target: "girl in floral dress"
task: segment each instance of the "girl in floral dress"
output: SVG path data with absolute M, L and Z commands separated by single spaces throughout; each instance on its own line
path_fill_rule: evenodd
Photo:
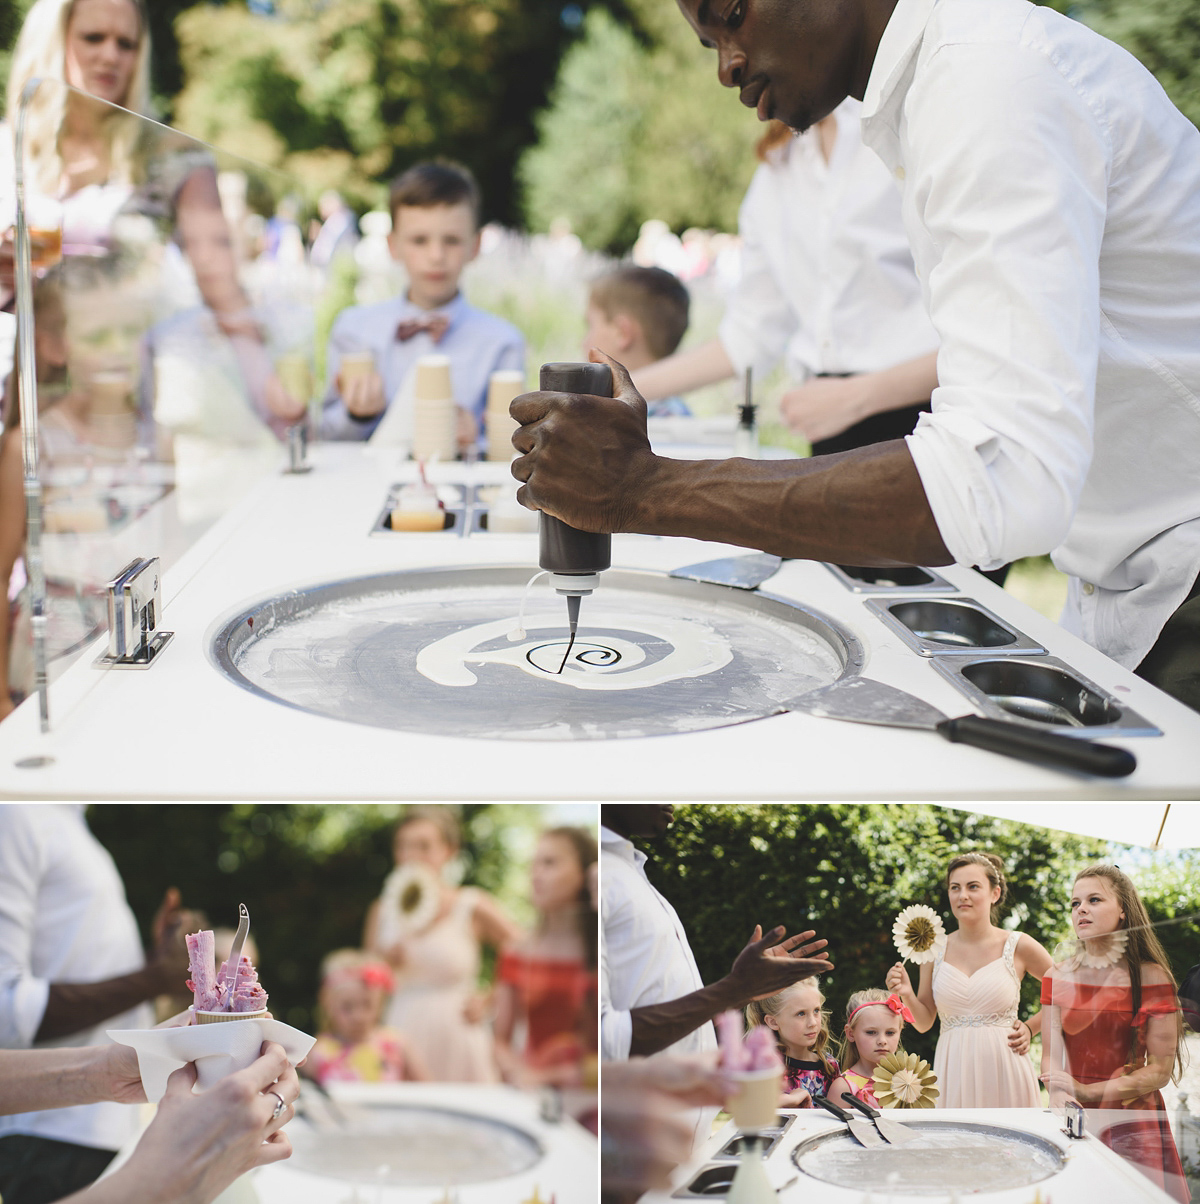
M 780 1053 L 785 1065 L 783 1092 L 779 1106 L 785 1108 L 812 1108 L 814 1098 L 827 1096 L 831 1083 L 841 1074 L 838 1062 L 826 1052 L 831 1039 L 828 1023 L 828 1013 L 823 1010 L 825 999 L 819 988 L 818 979 L 814 977 L 800 980 L 776 994 L 747 1004 L 746 1014 L 748 1026 L 765 1025 L 776 1033 Z

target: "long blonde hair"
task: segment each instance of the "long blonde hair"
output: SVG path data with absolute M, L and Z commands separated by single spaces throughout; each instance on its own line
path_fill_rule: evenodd
M 66 82 L 66 51 L 67 31 L 77 0 L 36 0 L 25 18 L 14 49 L 7 95 L 7 119 L 14 135 L 23 92 L 31 80 L 40 79 Z M 58 87 L 43 87 L 27 102 L 25 122 L 26 161 L 31 168 L 29 183 L 45 195 L 57 195 L 63 167 L 59 146 L 68 92 Z M 137 13 L 140 32 L 137 56 L 123 108 L 138 114 L 150 114 L 150 40 L 147 15 L 142 0 L 128 0 Z M 105 108 L 109 125 L 112 177 L 128 183 L 134 179 L 135 149 L 139 134 L 139 123 Z
M 751 1001 L 746 1007 L 745 1014 L 749 1026 L 765 1025 L 766 1016 L 776 1017 L 782 1011 L 788 998 L 799 988 L 810 988 L 816 991 L 821 1005 L 821 1029 L 813 1047 L 813 1057 L 821 1066 L 823 1073 L 830 1078 L 834 1077 L 834 1068 L 826 1051 L 831 1039 L 828 1014 L 823 1008 L 825 997 L 820 988 L 818 980 L 815 976 L 799 980 L 771 996 Z M 777 1043 L 781 1056 L 786 1056 L 786 1046 L 781 1035 L 776 1029 Z

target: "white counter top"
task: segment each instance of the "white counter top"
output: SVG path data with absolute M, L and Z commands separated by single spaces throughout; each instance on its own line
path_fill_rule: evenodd
M 11 798 L 210 799 L 764 799 L 1116 799 L 1200 797 L 1200 718 L 966 568 L 938 572 L 1163 730 L 1161 738 L 1108 739 L 1135 752 L 1139 768 L 1127 779 L 1107 780 L 1051 771 L 946 741 L 934 733 L 858 725 L 793 713 L 697 733 L 590 743 L 584 760 L 578 744 L 420 736 L 321 718 L 256 696 L 226 679 L 209 661 L 206 648 L 220 621 L 250 602 L 298 586 L 397 570 L 454 565 L 537 564 L 536 535 L 369 534 L 389 486 L 414 468 L 362 445 L 325 445 L 316 450 L 311 474 L 269 476 L 164 574 L 164 627 L 176 634 L 157 664 L 147 671 L 100 671 L 91 664 L 97 645 L 51 687 L 51 733 L 40 736 L 34 698 L 0 726 L 0 795 Z M 971 710 L 964 697 L 883 623 L 823 564 L 786 562 L 763 589 L 819 610 L 854 631 L 866 650 L 865 674 L 918 695 L 951 716 Z M 616 535 L 613 540 L 613 567 L 664 570 L 745 550 L 688 540 Z M 507 481 L 507 464 L 474 465 L 474 481 Z M 446 465 L 440 479 L 461 480 L 465 466 Z M 35 769 L 17 766 L 31 757 L 53 758 Z
M 1029 1109 L 937 1109 L 919 1112 L 887 1109 L 883 1115 L 899 1122 L 963 1122 L 1011 1130 L 1045 1141 L 1062 1153 L 1066 1164 L 1051 1176 L 1029 1186 L 996 1190 L 981 1180 L 978 1185 L 980 1197 L 990 1204 L 1034 1204 L 1051 1201 L 1055 1204 L 1092 1204 L 1099 1200 L 1133 1204 L 1168 1204 L 1173 1198 L 1091 1134 L 1072 1141 L 1061 1132 L 1061 1121 L 1048 1111 Z M 797 1146 L 816 1135 L 843 1129 L 842 1123 L 824 1112 L 810 1109 L 782 1113 L 795 1118 L 767 1154 L 766 1167 L 768 1180 L 777 1191 L 780 1204 L 863 1204 L 863 1189 L 835 1185 L 798 1170 L 792 1156 Z M 646 1193 L 639 1204 L 674 1204 L 699 1197 L 688 1193 L 688 1185 L 707 1167 L 711 1167 L 721 1148 L 738 1132 L 730 1121 L 704 1145 L 695 1159 L 675 1171 L 669 1191 Z M 914 1192 L 911 1184 L 896 1183 L 894 1194 L 883 1190 L 870 1198 L 883 1201 L 893 1199 L 910 1204 L 939 1204 L 976 1196 L 976 1191 L 951 1193 L 945 1188 Z

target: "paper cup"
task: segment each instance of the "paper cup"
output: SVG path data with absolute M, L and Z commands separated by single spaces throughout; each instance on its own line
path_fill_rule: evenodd
M 351 351 L 343 354 L 339 364 L 339 370 L 343 387 L 349 381 L 367 375 L 375 370 L 375 361 L 373 353 L 369 351 Z
M 449 358 L 444 355 L 431 355 L 418 358 L 416 368 L 414 396 L 419 400 L 439 401 L 453 398 Z
M 779 1069 L 766 1071 L 733 1073 L 730 1077 L 739 1083 L 738 1089 L 727 1105 L 728 1110 L 738 1128 L 746 1131 L 759 1132 L 771 1127 L 777 1114 L 780 1097 L 782 1093 L 782 1073 Z
M 232 1021 L 262 1019 L 266 1017 L 267 1008 L 252 1012 L 240 1012 L 208 1011 L 197 1009 L 193 1009 L 198 1024 L 212 1024 Z

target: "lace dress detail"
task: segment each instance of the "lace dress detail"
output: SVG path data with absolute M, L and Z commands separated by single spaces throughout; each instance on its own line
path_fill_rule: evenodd
M 939 958 L 934 964 L 932 986 L 941 1026 L 934 1064 L 940 1090 L 938 1107 L 1040 1107 L 1040 1096 L 1031 1058 L 1014 1054 L 1008 1044 L 1008 1035 L 1018 1014 L 1019 986 L 1013 957 L 1021 934 L 1013 931 L 1006 940 L 1001 957 L 969 975 Z

